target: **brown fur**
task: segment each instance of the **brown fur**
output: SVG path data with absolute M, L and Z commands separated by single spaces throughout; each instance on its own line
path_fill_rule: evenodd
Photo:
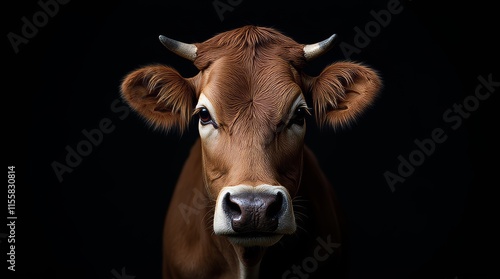
M 348 124 L 358 116 L 371 104 L 381 86 L 380 80 L 376 72 L 366 66 L 351 62 L 341 62 L 330 64 L 318 77 L 311 77 L 303 73 L 305 59 L 302 45 L 271 28 L 247 26 L 219 34 L 204 42 L 196 44 L 197 54 L 194 64 L 201 72 L 192 78 L 184 78 L 174 69 L 159 65 L 147 66 L 134 71 L 125 78 L 122 84 L 122 95 L 135 110 L 154 126 L 167 129 L 177 126 L 182 131 L 186 128 L 200 94 L 205 94 L 215 108 L 220 139 L 209 146 L 201 140 L 195 144 L 181 174 L 166 217 L 164 237 L 164 278 L 235 278 L 238 273 L 238 247 L 233 248 L 226 238 L 213 235 L 212 223 L 214 202 L 222 187 L 234 185 L 281 185 L 287 188 L 291 196 L 303 199 L 308 203 L 305 211 L 308 219 L 301 229 L 308 236 L 286 239 L 281 242 L 292 241 L 291 247 L 307 253 L 317 236 L 333 235 L 334 241 L 341 242 L 335 200 L 331 187 L 324 177 L 311 152 L 304 146 L 303 138 L 289 140 L 283 133 L 283 125 L 289 117 L 293 101 L 302 93 L 312 99 L 314 114 L 318 123 L 338 127 Z M 204 207 L 196 213 L 189 225 L 179 214 L 179 206 L 192 205 L 194 188 L 205 194 Z M 273 264 L 277 272 L 292 265 L 297 258 L 275 247 L 270 247 L 269 253 L 284 260 L 283 267 L 276 260 Z M 263 266 L 269 268 L 269 263 L 264 257 Z

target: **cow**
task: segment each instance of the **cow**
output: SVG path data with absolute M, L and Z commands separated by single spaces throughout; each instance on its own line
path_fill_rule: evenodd
M 305 145 L 306 117 L 314 118 L 318 126 L 341 128 L 351 123 L 373 104 L 382 83 L 377 71 L 362 63 L 350 61 L 338 61 L 326 66 L 318 76 L 309 76 L 303 71 L 306 64 L 331 49 L 336 34 L 320 42 L 311 44 L 301 44 L 274 28 L 251 25 L 247 25 L 217 34 L 201 43 L 185 43 L 163 36 L 158 39 L 170 51 L 192 62 L 199 71 L 195 76 L 185 78 L 173 67 L 157 64 L 143 66 L 128 73 L 121 82 L 121 96 L 137 114 L 154 127 L 167 131 L 176 129 L 181 133 L 186 131 L 192 120 L 196 120 L 199 134 L 180 173 L 165 218 L 163 236 L 163 278 L 211 278 L 245 279 L 268 278 L 306 278 L 331 267 L 342 268 L 344 223 L 335 193 L 311 149 Z M 182 209 L 193 209 L 188 219 Z

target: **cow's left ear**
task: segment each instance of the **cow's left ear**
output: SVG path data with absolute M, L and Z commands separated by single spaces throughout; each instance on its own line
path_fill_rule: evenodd
M 370 105 L 381 88 L 382 84 L 379 75 L 372 69 L 359 63 L 347 62 L 337 62 L 325 68 L 318 77 L 314 77 L 304 76 L 303 79 L 306 89 L 312 96 L 315 116 L 319 125 L 327 124 L 336 127 L 345 126 L 352 122 L 359 115 Z

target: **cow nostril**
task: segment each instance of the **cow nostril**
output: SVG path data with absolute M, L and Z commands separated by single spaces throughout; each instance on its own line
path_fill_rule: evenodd
M 238 218 L 240 215 L 241 217 L 241 209 L 239 205 L 231 200 L 231 198 L 230 193 L 227 193 L 224 198 L 223 203 L 223 210 L 233 219 Z
M 279 218 L 282 213 L 283 204 L 284 200 L 283 194 L 280 192 L 278 192 L 275 199 L 269 204 L 266 213 L 266 217 L 273 219 L 275 219 Z
M 223 197 L 222 204 L 222 208 L 230 223 L 232 228 L 235 233 L 271 233 L 276 230 L 285 211 L 284 208 L 286 204 L 286 197 L 282 192 L 274 193 L 251 193 L 245 192 L 236 194 L 226 193 Z

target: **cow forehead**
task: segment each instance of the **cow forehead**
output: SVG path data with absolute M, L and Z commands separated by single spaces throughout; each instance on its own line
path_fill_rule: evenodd
M 271 59 L 264 61 L 258 61 L 254 63 L 245 63 L 235 60 L 230 57 L 222 57 L 213 63 L 210 68 L 203 72 L 203 83 L 201 91 L 211 102 L 216 110 L 221 121 L 230 121 L 236 117 L 251 116 L 255 118 L 263 118 L 279 122 L 284 115 L 288 113 L 293 103 L 301 93 L 300 82 L 300 77 L 297 71 L 288 63 L 280 59 Z

